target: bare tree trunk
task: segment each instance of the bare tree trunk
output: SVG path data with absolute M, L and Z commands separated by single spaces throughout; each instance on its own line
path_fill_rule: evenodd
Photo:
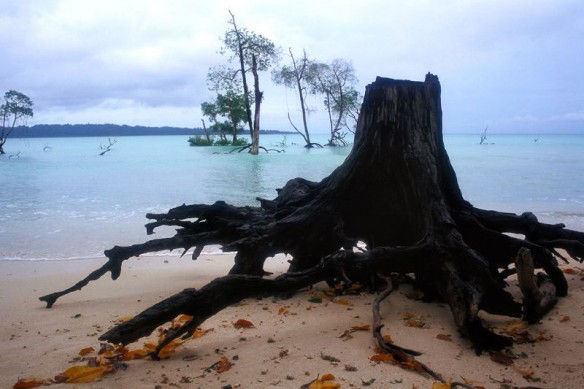
M 237 141 L 237 126 L 238 125 L 234 124 L 232 126 L 232 144 L 235 145 Z
M 250 133 L 253 133 L 252 121 L 251 106 L 249 95 L 249 90 L 247 82 L 246 71 L 244 59 L 244 53 L 243 48 L 244 44 L 241 40 L 241 36 L 235 21 L 235 17 L 233 13 L 229 11 L 232 19 L 231 24 L 233 25 L 233 29 L 236 34 L 238 43 L 238 53 L 244 93 L 245 105 L 248 122 Z
M 211 144 L 211 140 L 207 129 L 206 126 L 204 119 L 201 119 L 203 127 L 204 132 L 208 143 Z
M 251 134 L 251 142 L 250 153 L 256 156 L 259 152 L 260 123 L 260 112 L 263 95 L 263 92 L 260 91 L 259 82 L 259 76 L 257 66 L 257 62 L 254 54 L 252 57 L 252 73 L 254 77 L 254 88 L 255 106 L 254 113 L 253 130 Z
M 306 105 L 304 97 L 304 89 L 301 82 L 303 76 L 306 71 L 307 63 L 306 53 L 304 50 L 302 61 L 302 68 L 298 69 L 297 63 L 294 57 L 291 48 L 289 51 L 294 68 L 294 72 L 298 91 L 301 109 L 303 124 L 304 134 L 303 136 L 305 140 L 307 147 L 313 147 L 312 143 L 310 139 L 310 134 L 308 128 L 307 120 Z

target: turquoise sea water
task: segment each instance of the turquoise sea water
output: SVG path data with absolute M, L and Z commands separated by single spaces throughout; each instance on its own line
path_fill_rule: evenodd
M 300 176 L 312 180 L 320 180 L 343 162 L 351 148 L 304 149 L 300 137 L 288 134 L 284 153 L 269 152 L 254 157 L 245 153 L 225 154 L 230 148 L 207 148 L 189 147 L 185 136 L 137 137 L 120 137 L 110 153 L 98 157 L 100 144 L 107 144 L 106 138 L 79 138 L 11 139 L 6 146 L 8 154 L 20 151 L 20 158 L 0 157 L 0 260 L 24 260 L 80 258 L 102 255 L 104 249 L 117 245 L 138 243 L 154 237 L 172 236 L 173 230 L 161 230 L 153 237 L 146 236 L 143 226 L 147 221 L 144 216 L 148 212 L 164 212 L 173 207 L 185 203 L 212 203 L 219 199 L 237 205 L 257 205 L 256 197 L 273 198 L 288 179 Z M 570 228 L 584 231 L 584 179 L 580 173 L 584 164 L 584 135 L 490 135 L 488 145 L 479 145 L 479 135 L 445 135 L 445 143 L 465 198 L 478 207 L 518 213 L 531 210 L 544 222 L 563 222 Z M 274 145 L 284 139 L 282 135 L 263 135 L 263 146 L 283 149 Z

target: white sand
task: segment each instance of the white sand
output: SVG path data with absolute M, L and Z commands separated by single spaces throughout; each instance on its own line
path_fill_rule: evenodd
M 332 373 L 342 388 L 363 387 L 361 382 L 376 379 L 370 388 L 431 388 L 433 380 L 395 366 L 372 362 L 368 359 L 375 353 L 371 332 L 355 332 L 352 339 L 344 340 L 338 336 L 354 325 L 371 324 L 371 295 L 349 296 L 350 306 L 325 301 L 321 304 L 308 302 L 312 291 L 305 291 L 288 300 L 249 300 L 221 312 L 202 325 L 215 330 L 198 339 L 189 340 L 169 359 L 161 361 L 135 360 L 128 362 L 128 369 L 106 376 L 99 382 L 66 386 L 89 388 L 219 388 L 228 384 L 245 388 L 297 388 L 320 375 Z M 199 260 L 153 257 L 134 258 L 126 261 L 120 278 L 114 282 L 107 276 L 59 300 L 52 309 L 46 309 L 37 297 L 70 286 L 103 264 L 105 259 L 68 261 L 0 262 L 0 312 L 2 316 L 0 331 L 0 388 L 10 388 L 21 378 L 33 375 L 42 378 L 52 377 L 78 362 L 72 362 L 84 347 L 99 348 L 98 336 L 113 325 L 117 318 L 132 316 L 160 300 L 189 287 L 200 287 L 213 278 L 226 274 L 234 258 L 228 255 L 203 255 Z M 467 341 L 458 336 L 447 307 L 436 304 L 427 304 L 406 298 L 408 288 L 404 287 L 385 300 L 382 311 L 386 325 L 384 333 L 390 334 L 396 343 L 423 353 L 418 359 L 447 378 L 457 381 L 468 380 L 474 385 L 497 389 L 506 381 L 511 387 L 584 388 L 584 281 L 577 276 L 569 275 L 570 294 L 538 325 L 529 328 L 532 334 L 542 332 L 552 340 L 515 345 L 512 350 L 519 357 L 512 366 L 503 366 L 491 360 L 488 355 L 476 356 Z M 203 370 L 219 360 L 223 355 L 235 364 L 230 370 L 220 374 Z M 427 324 L 427 328 L 406 327 L 402 318 L 404 312 L 411 312 Z M 269 260 L 270 270 L 281 271 L 286 268 L 285 257 Z M 235 329 L 231 323 L 244 318 L 254 323 L 255 328 Z M 519 371 L 532 371 L 539 382 L 528 382 Z M 341 362 L 333 363 L 321 358 L 321 353 L 338 358 Z M 450 334 L 453 342 L 436 339 L 436 334 Z M 509 318 L 491 318 L 491 324 L 502 323 Z M 281 307 L 287 307 L 288 314 L 277 314 Z M 346 366 L 355 367 L 356 371 L 347 371 Z M 567 315 L 571 320 L 560 321 Z

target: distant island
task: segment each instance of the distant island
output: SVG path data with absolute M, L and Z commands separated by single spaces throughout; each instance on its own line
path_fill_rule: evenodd
M 10 138 L 22 138 L 75 137 L 111 137 L 134 136 L 185 135 L 191 136 L 198 135 L 204 135 L 204 130 L 200 128 L 159 127 L 134 126 L 110 124 L 40 124 L 32 126 L 24 126 L 16 127 Z M 261 133 L 266 134 L 293 134 L 295 132 L 274 130 L 262 130 Z M 249 134 L 249 131 L 243 131 L 242 135 Z

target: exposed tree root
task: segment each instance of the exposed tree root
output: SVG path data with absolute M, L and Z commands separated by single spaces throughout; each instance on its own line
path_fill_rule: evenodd
M 435 372 L 421 362 L 417 361 L 414 357 L 422 354 L 412 350 L 406 349 L 396 345 L 391 341 L 387 340 L 381 333 L 381 329 L 385 326 L 381 323 L 380 303 L 398 288 L 397 277 L 388 278 L 387 288 L 379 293 L 375 299 L 373 306 L 373 334 L 379 348 L 388 354 L 392 356 L 396 363 L 405 368 L 423 373 L 428 375 L 434 379 L 441 382 L 445 382 L 441 375 Z
M 584 233 L 565 229 L 565 225 L 540 223 L 532 213 L 515 214 L 479 209 L 464 200 L 442 140 L 440 85 L 436 76 L 428 75 L 424 83 L 379 78 L 367 88 L 352 151 L 343 164 L 319 183 L 297 178 L 289 181 L 273 200 L 259 199 L 260 207 L 237 207 L 219 201 L 211 205 L 182 205 L 163 214 L 148 214 L 147 234 L 152 234 L 157 227 L 166 226 L 177 228 L 175 236 L 125 247 L 116 246 L 105 252 L 108 262 L 71 288 L 41 297 L 50 308 L 58 298 L 81 288 L 109 271 L 113 279 L 119 277 L 123 261 L 148 252 L 157 251 L 194 248 L 192 258 L 196 259 L 207 244 L 220 244 L 224 251 L 236 252 L 235 261 L 228 275 L 215 280 L 198 290 L 188 289 L 149 308 L 128 322 L 117 325 L 102 336 L 102 340 L 126 344 L 148 335 L 157 327 L 182 314 L 194 316 L 191 321 L 168 335 L 165 342 L 190 334 L 205 320 L 225 308 L 245 298 L 287 294 L 323 280 L 331 284 L 359 282 L 374 291 L 387 284 L 383 279 L 394 273 L 413 276 L 426 301 L 442 301 L 449 305 L 459 333 L 470 341 L 477 353 L 511 346 L 512 340 L 494 333 L 485 326 L 478 315 L 480 311 L 537 321 L 553 304 L 555 297 L 567 295 L 568 285 L 556 259 L 566 260 L 557 250 L 564 250 L 578 262 L 584 261 Z M 264 261 L 281 252 L 292 256 L 288 272 L 272 280 L 264 278 Z M 519 276 L 524 299 L 518 302 L 505 290 L 506 278 L 515 273 Z M 393 345 L 380 345 L 401 361 L 411 361 L 413 352 Z M 381 343 L 381 325 L 376 315 L 375 337 Z M 424 366 L 420 371 L 438 380 L 440 375 Z M 378 316 L 379 304 L 392 290 L 391 284 L 376 302 Z M 533 274 L 537 268 L 543 271 L 538 285 Z

